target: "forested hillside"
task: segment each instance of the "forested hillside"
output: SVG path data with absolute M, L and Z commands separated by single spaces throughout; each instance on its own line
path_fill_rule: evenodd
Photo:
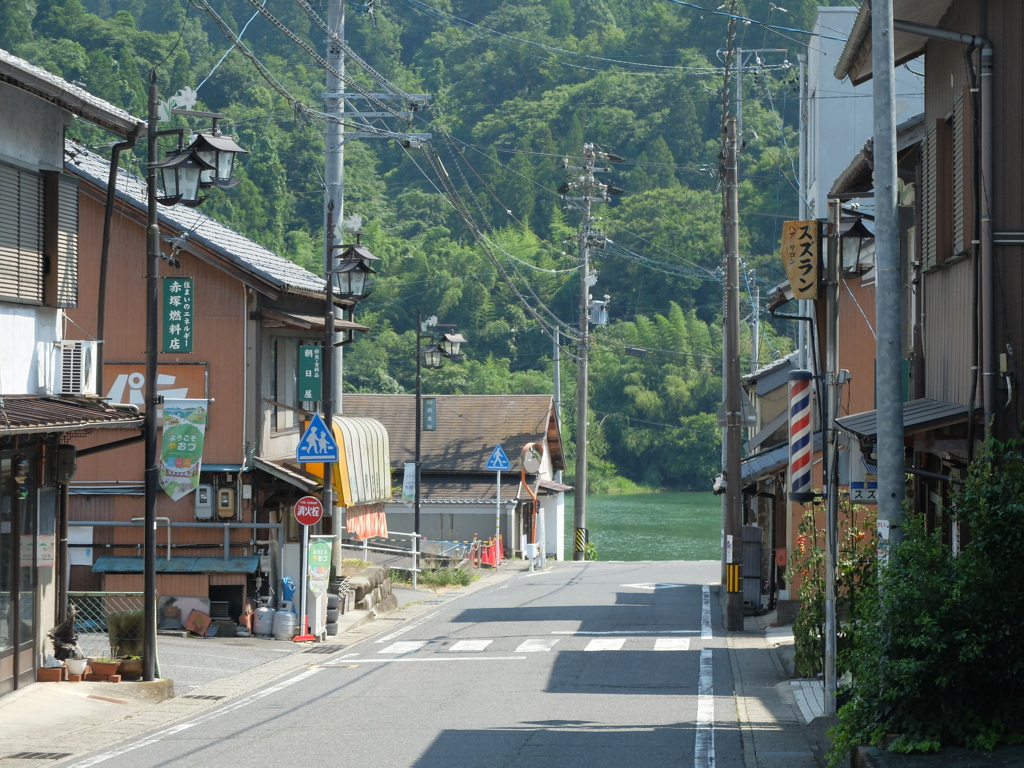
M 484 249 L 446 197 L 425 151 L 393 139 L 354 139 L 345 142 L 345 218 L 357 212 L 364 220 L 363 243 L 382 259 L 374 293 L 359 306 L 358 319 L 373 331 L 345 350 L 346 388 L 366 392 L 410 392 L 414 386 L 415 309 L 453 324 L 469 339 L 466 362 L 425 373 L 425 392 L 553 392 L 553 342 L 525 305 L 570 334 L 578 314 L 580 214 L 554 191 L 568 178 L 561 159 L 576 166 L 585 141 L 625 158 L 603 177 L 626 193 L 594 209 L 610 242 L 594 254 L 599 278 L 591 293 L 610 296 L 610 325 L 597 329 L 591 368 L 591 483 L 597 489 L 609 487 L 616 475 L 654 487 L 706 489 L 718 466 L 719 438 L 715 417 L 721 392 L 721 203 L 719 158 L 729 3 L 621 0 L 348 0 L 345 33 L 352 48 L 397 88 L 433 99 L 408 122 L 387 120 L 390 131 L 425 134 L 487 244 Z M 197 107 L 226 113 L 222 127 L 247 149 L 238 186 L 212 195 L 202 210 L 316 272 L 322 271 L 324 122 L 320 116 L 326 72 L 297 42 L 256 11 L 259 5 L 323 56 L 325 36 L 315 19 L 328 17 L 326 0 L 5 0 L 0 5 L 0 46 L 144 118 L 148 71 L 156 66 L 162 99 L 191 87 L 198 95 Z M 742 117 L 746 146 L 740 162 L 745 316 L 755 285 L 763 295 L 784 277 L 775 252 L 782 220 L 797 216 L 796 170 L 798 90 L 796 62 L 818 1 L 790 0 L 787 11 L 766 0 L 737 2 L 733 46 L 751 52 L 744 58 Z M 762 312 L 760 361 L 789 352 L 791 327 L 775 327 Z M 563 354 L 562 387 L 567 443 L 573 436 L 574 345 L 567 341 Z M 75 125 L 72 136 L 98 149 L 111 138 Z M 368 90 L 381 91 L 357 65 L 347 72 Z M 751 370 L 749 327 L 744 333 L 744 370 Z M 127 154 L 122 160 L 139 173 L 145 156 Z M 246 47 L 233 46 L 224 27 Z

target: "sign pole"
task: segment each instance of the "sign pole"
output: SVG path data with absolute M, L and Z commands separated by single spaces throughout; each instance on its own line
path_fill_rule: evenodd
M 496 514 L 494 547 L 495 559 L 495 567 L 497 570 L 500 560 L 499 548 L 500 534 L 501 500 L 501 469 L 496 471 L 497 482 L 496 503 Z
M 313 496 L 305 496 L 295 503 L 294 514 L 295 518 L 303 527 L 300 574 L 300 603 L 299 620 L 301 624 L 301 633 L 294 638 L 295 643 L 317 639 L 308 634 L 308 626 L 306 613 L 307 607 L 307 580 L 309 533 L 309 527 L 323 518 L 323 506 L 320 500 Z

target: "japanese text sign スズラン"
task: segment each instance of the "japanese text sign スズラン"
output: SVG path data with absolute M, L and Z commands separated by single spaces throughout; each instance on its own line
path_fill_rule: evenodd
M 193 277 L 166 277 L 162 279 L 163 289 L 163 304 L 161 317 L 162 333 L 162 353 L 191 353 L 193 349 L 193 310 L 194 306 Z
M 793 294 L 794 299 L 816 299 L 820 258 L 820 223 L 815 219 L 805 221 L 786 221 L 783 225 L 781 256 Z

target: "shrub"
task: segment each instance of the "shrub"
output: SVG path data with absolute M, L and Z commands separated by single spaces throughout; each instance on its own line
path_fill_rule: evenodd
M 1024 573 L 1024 457 L 1015 446 L 992 443 L 969 468 L 965 478 L 951 492 L 952 511 L 969 541 L 958 556 L 944 546 L 939 533 L 928 533 L 922 519 L 906 518 L 903 541 L 892 548 L 888 561 L 879 574 L 879 589 L 868 594 L 851 650 L 841 660 L 853 672 L 852 700 L 840 710 L 840 723 L 831 733 L 834 742 L 829 761 L 834 765 L 845 759 L 850 748 L 859 743 L 879 744 L 886 734 L 901 734 L 889 748 L 903 751 L 936 749 L 945 744 L 987 749 L 1024 740 L 1024 635 L 1019 631 L 1024 602 L 1019 586 Z
M 108 635 L 112 653 L 116 657 L 139 656 L 143 653 L 144 637 L 144 611 L 139 609 L 110 612 L 107 617 Z

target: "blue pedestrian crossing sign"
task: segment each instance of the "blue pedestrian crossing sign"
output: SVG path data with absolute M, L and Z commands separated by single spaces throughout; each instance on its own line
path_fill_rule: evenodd
M 510 463 L 500 444 L 494 448 L 486 465 L 485 470 L 503 471 L 512 469 Z
M 297 463 L 333 463 L 339 461 L 339 449 L 337 443 L 320 414 L 314 414 L 302 436 L 297 447 L 296 459 Z

